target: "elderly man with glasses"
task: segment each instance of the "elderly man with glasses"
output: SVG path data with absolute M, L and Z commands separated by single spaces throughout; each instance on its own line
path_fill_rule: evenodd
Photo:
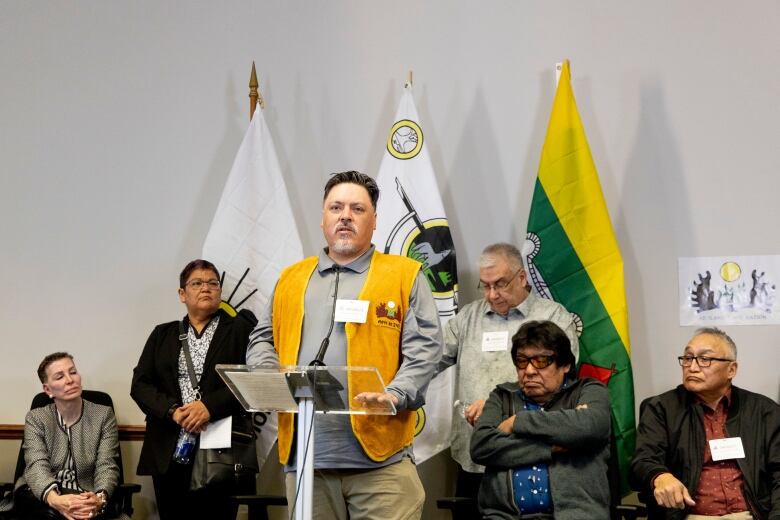
M 659 508 L 655 518 L 698 520 L 717 518 L 734 520 L 780 518 L 780 408 L 772 399 L 731 385 L 737 371 L 737 350 L 734 341 L 724 332 L 716 328 L 704 328 L 697 331 L 678 359 L 682 369 L 682 384 L 675 389 L 646 400 L 641 404 L 635 456 L 632 462 L 632 485 L 638 490 L 654 496 Z
M 610 413 L 608 391 L 604 385 L 593 379 L 577 380 L 575 373 L 575 362 L 568 337 L 561 328 L 549 321 L 533 321 L 523 324 L 512 339 L 511 357 L 505 354 L 505 362 L 516 370 L 512 381 L 498 385 L 490 395 L 476 424 L 471 443 L 471 455 L 474 461 L 487 466 L 479 493 L 479 507 L 483 519 L 509 519 L 524 518 L 565 520 L 608 519 L 610 496 L 607 469 L 610 447 Z
M 495 386 L 516 377 L 513 365 L 506 362 L 511 338 L 524 323 L 534 320 L 550 320 L 564 330 L 571 343 L 571 349 L 576 360 L 578 349 L 576 329 L 572 316 L 562 305 L 550 300 L 538 297 L 529 291 L 520 251 L 513 245 L 506 243 L 495 243 L 484 248 L 479 261 L 479 287 L 485 298 L 467 304 L 443 327 L 445 344 L 439 370 L 455 364 L 455 406 L 453 412 L 451 447 L 452 456 L 460 466 L 456 489 L 456 495 L 476 498 L 484 467 L 472 461 L 468 451 L 474 424 L 481 414 L 486 399 Z

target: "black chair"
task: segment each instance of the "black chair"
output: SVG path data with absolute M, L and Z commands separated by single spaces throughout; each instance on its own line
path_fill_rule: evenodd
M 268 506 L 287 506 L 288 502 L 285 496 L 271 495 L 238 495 L 231 498 L 240 505 L 244 504 L 248 506 L 248 520 L 269 520 L 269 516 L 267 510 Z
M 444 497 L 437 500 L 437 508 L 443 510 L 449 510 L 453 520 L 472 520 L 481 518 L 478 509 L 477 501 L 470 497 L 460 497 L 454 496 L 452 497 Z
M 637 494 L 638 501 L 643 504 L 647 511 L 647 520 L 664 520 L 667 516 L 666 514 L 668 509 L 658 505 L 656 500 L 652 491 L 639 491 Z
M 132 495 L 141 491 L 141 484 L 124 483 L 124 477 L 121 450 L 117 450 L 117 454 L 115 458 L 119 468 L 118 484 L 109 502 L 108 506 L 113 509 L 112 513 L 118 516 L 121 512 L 131 518 L 133 513 L 132 500 Z M 20 446 L 14 478 L 14 482 L 8 483 L 0 483 L 0 496 L 5 497 L 6 493 L 13 493 L 14 484 L 22 475 L 25 467 L 24 452 Z M 108 406 L 114 409 L 113 401 L 109 394 L 101 391 L 89 390 L 82 390 L 82 398 L 97 404 Z M 30 409 L 36 409 L 50 404 L 54 401 L 42 392 L 34 396 Z M 6 518 L 13 518 L 13 516 L 7 516 Z
M 610 490 L 610 512 L 611 520 L 635 520 L 647 517 L 647 510 L 644 506 L 636 505 L 622 504 L 622 483 L 621 478 L 614 432 L 610 434 L 610 458 L 608 464 L 607 474 Z

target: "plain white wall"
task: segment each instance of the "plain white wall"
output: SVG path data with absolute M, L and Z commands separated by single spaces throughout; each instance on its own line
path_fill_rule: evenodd
M 64 348 L 74 354 L 88 385 L 114 394 L 120 423 L 140 423 L 143 417 L 128 395 L 132 368 L 153 325 L 184 314 L 176 295 L 178 271 L 199 251 L 248 120 L 246 90 L 251 60 L 256 60 L 267 115 L 308 254 L 323 244 L 318 224 L 322 186 L 329 172 L 355 168 L 375 175 L 408 69 L 414 69 L 416 101 L 458 253 L 462 302 L 478 298 L 476 260 L 483 245 L 497 241 L 521 242 L 554 90 L 553 63 L 570 57 L 575 93 L 625 262 L 637 400 L 677 385 L 680 378 L 675 358 L 693 330 L 677 325 L 677 257 L 780 253 L 775 225 L 780 219 L 780 156 L 777 152 L 780 80 L 780 4 L 775 0 L 744 2 L 716 1 L 434 1 L 399 3 L 352 1 L 310 2 L 0 1 L 0 263 L 2 275 L 0 390 L 23 398 L 1 400 L 0 422 L 20 423 L 37 384 L 34 371 L 43 354 Z M 740 348 L 738 384 L 777 399 L 780 382 L 776 369 L 778 326 L 728 327 Z

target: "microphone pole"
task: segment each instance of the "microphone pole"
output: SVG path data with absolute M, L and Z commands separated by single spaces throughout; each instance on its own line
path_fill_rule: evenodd
M 338 290 L 340 270 L 340 266 L 335 265 L 336 276 L 335 283 L 332 310 L 330 323 L 328 331 L 325 337 L 322 341 L 319 349 L 314 359 L 310 362 L 309 366 L 327 366 L 324 362 L 324 357 L 327 351 L 331 334 L 333 330 L 335 319 L 336 305 L 338 297 Z

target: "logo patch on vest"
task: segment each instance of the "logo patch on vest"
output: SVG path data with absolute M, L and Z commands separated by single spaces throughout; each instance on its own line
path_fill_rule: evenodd
M 401 330 L 401 313 L 398 304 L 392 300 L 385 302 L 380 301 L 375 308 L 375 313 L 377 318 L 376 323 L 379 325 L 392 328 L 399 331 Z

